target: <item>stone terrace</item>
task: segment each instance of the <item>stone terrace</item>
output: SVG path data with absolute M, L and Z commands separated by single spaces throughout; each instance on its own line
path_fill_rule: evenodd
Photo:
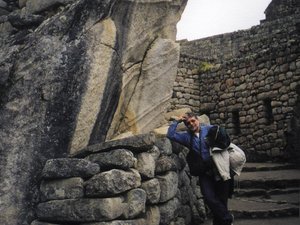
M 195 178 L 189 177 L 185 159 L 186 149 L 179 145 L 173 144 L 166 138 L 157 138 L 152 133 L 136 136 L 89 146 L 70 158 L 48 159 L 43 171 L 43 180 L 40 187 L 41 202 L 37 206 L 36 212 L 38 219 L 30 225 L 70 225 L 145 225 L 200 224 L 205 216 L 205 207 Z
M 210 118 L 212 124 L 220 124 L 226 127 L 232 137 L 233 141 L 245 149 L 249 160 L 254 161 L 260 161 L 292 158 L 293 159 L 299 158 L 299 132 L 299 128 L 295 127 L 299 118 L 300 71 L 300 32 L 299 28 L 300 13 L 269 21 L 263 21 L 259 26 L 255 26 L 250 29 L 211 37 L 193 41 L 181 41 L 181 54 L 177 77 L 174 85 L 172 102 L 170 110 L 188 107 L 192 108 L 194 112 L 207 114 Z M 294 141 L 287 142 L 290 136 Z

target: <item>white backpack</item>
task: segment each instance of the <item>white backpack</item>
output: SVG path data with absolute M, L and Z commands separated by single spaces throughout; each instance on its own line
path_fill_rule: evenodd
M 227 150 L 229 153 L 230 169 L 236 173 L 239 176 L 245 163 L 246 163 L 246 157 L 244 151 L 234 144 L 232 142 L 227 149 Z

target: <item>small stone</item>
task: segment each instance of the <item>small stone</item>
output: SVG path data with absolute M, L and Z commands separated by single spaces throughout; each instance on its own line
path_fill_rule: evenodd
M 42 201 L 52 200 L 65 199 L 74 199 L 83 197 L 84 193 L 83 184 L 83 179 L 81 178 L 70 178 L 68 179 L 64 179 L 45 181 L 42 182 L 40 187 L 41 197 Z
M 39 15 L 22 15 L 16 12 L 12 12 L 8 17 L 8 21 L 13 25 L 11 26 L 21 29 L 25 27 L 36 27 L 41 24 L 44 20 L 44 17 Z
M 38 13 L 45 10 L 49 9 L 49 8 L 58 4 L 62 5 L 66 5 L 75 1 L 76 0 L 27 0 L 26 3 L 27 9 L 29 14 L 30 13 Z
M 25 7 L 26 5 L 27 0 L 18 0 L 19 6 L 21 8 Z
M 46 222 L 42 222 L 37 220 L 35 220 L 29 225 L 61 225 L 59 224 L 50 223 Z
M 177 155 L 173 154 L 170 156 L 163 156 L 158 159 L 156 163 L 156 168 L 155 170 L 156 174 L 160 174 L 165 173 L 169 171 L 174 171 L 181 170 L 184 166 L 184 162 L 180 163 L 180 160 Z
M 123 203 L 123 198 L 119 197 L 114 198 L 90 199 L 77 199 L 57 200 L 49 201 L 44 203 L 40 203 L 37 207 L 36 211 L 38 219 L 45 221 L 62 222 L 77 222 L 75 223 L 84 222 L 89 222 L 102 221 L 113 220 L 121 216 L 124 211 L 125 203 Z
M 148 181 L 143 182 L 141 186 L 142 189 L 146 192 L 147 196 L 147 202 L 152 203 L 150 204 L 158 203 L 160 199 L 160 195 L 161 191 L 160 186 L 158 179 L 155 178 Z
M 139 174 L 136 170 L 132 169 L 125 171 L 117 169 L 114 169 L 109 171 L 98 174 L 92 177 L 92 178 L 85 182 L 85 188 L 87 197 L 96 197 L 94 196 L 103 197 L 113 196 L 115 195 L 140 186 L 141 184 L 141 178 Z
M 126 219 L 130 219 L 135 218 L 142 213 L 146 212 L 145 211 L 146 199 L 147 198 L 146 193 L 143 189 L 134 189 L 130 191 L 129 191 L 126 196 L 127 208 L 125 209 L 124 216 Z
M 166 155 L 171 155 L 172 153 L 172 145 L 169 139 L 167 138 L 160 138 L 158 139 L 157 139 L 155 144 L 160 150 L 161 154 Z
M 137 156 L 138 162 L 137 160 L 137 165 L 136 169 L 138 170 L 142 177 L 149 178 L 153 178 L 155 173 L 155 160 L 151 153 L 141 153 Z
M 151 206 L 147 207 L 146 215 L 147 221 L 147 225 L 159 225 L 160 223 L 160 212 L 158 207 L 156 206 Z
M 125 170 L 135 166 L 137 160 L 134 156 L 132 152 L 125 149 L 118 149 L 107 152 L 98 153 L 87 156 L 85 159 L 98 164 L 101 168 L 106 169 L 110 169 L 114 168 L 125 169 Z
M 117 220 L 106 222 L 87 223 L 81 223 L 81 225 L 142 225 L 149 224 L 144 220 L 146 219 L 140 218 L 142 219 L 128 220 Z
M 176 212 L 179 206 L 179 202 L 177 198 L 174 198 L 163 204 L 159 206 L 160 216 L 160 224 L 163 225 L 168 225 L 175 217 L 176 219 Z
M 136 152 L 144 152 L 151 149 L 153 147 L 156 140 L 154 133 L 149 133 L 147 134 L 143 134 L 130 137 L 122 139 L 120 139 L 104 142 L 102 143 L 89 146 L 73 154 L 72 156 L 79 156 L 77 157 L 87 156 L 88 154 L 100 152 L 106 152 L 110 150 L 123 148 L 131 151 L 135 153 Z
M 162 176 L 157 176 L 158 181 L 159 180 L 161 192 L 160 197 L 160 202 L 165 202 L 169 200 L 175 196 L 177 192 L 178 184 L 178 176 L 176 172 L 171 172 L 173 171 L 169 172 L 166 175 Z
M 87 178 L 99 173 L 100 169 L 99 165 L 97 164 L 84 159 L 66 158 L 60 158 L 58 159 L 51 159 L 47 161 L 44 167 L 42 175 L 45 178 L 63 178 L 78 177 Z

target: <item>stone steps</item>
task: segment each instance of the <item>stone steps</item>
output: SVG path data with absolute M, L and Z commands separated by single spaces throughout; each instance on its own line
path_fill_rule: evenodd
M 288 163 L 246 163 L 245 167 L 243 168 L 243 172 L 248 172 L 265 171 L 284 170 L 289 169 L 297 169 L 297 165 Z
M 300 224 L 299 211 L 300 189 L 300 171 L 296 166 L 291 164 L 267 163 L 247 163 L 240 177 L 235 177 L 235 190 L 234 197 L 229 200 L 228 206 L 235 219 L 234 225 L 250 225 L 255 224 L 266 225 L 285 224 L 292 225 Z M 205 225 L 212 224 L 210 219 L 203 224 Z
M 250 198 L 252 199 L 250 199 L 246 198 L 241 198 L 237 199 L 233 199 L 229 200 L 229 208 L 232 213 L 235 217 L 236 218 L 272 218 L 277 217 L 298 216 L 299 214 L 299 207 L 296 205 L 286 203 L 282 204 L 275 201 L 263 201 L 259 199 Z
M 241 188 L 249 188 L 249 187 L 253 188 L 272 189 L 277 188 L 282 189 L 294 187 L 299 187 L 300 179 L 300 170 L 296 169 L 288 169 L 290 170 L 284 169 L 286 170 L 275 170 L 251 172 L 243 172 L 240 177 L 237 177 L 236 180 L 237 186 Z
M 237 219 L 234 221 L 234 225 L 274 225 L 296 225 L 300 224 L 300 218 L 298 217 L 283 217 L 281 218 L 275 218 L 251 219 Z M 205 225 L 211 225 L 212 223 L 211 219 L 206 221 L 202 224 Z
M 236 185 L 234 198 L 229 200 L 229 207 L 236 219 L 270 218 L 292 217 L 290 216 L 299 217 L 300 172 L 295 165 L 291 164 L 267 163 L 246 163 L 244 170 L 240 177 L 236 177 L 235 184 Z
M 245 197 L 262 196 L 268 196 L 276 194 L 276 195 L 285 194 L 295 193 L 299 193 L 300 189 L 298 188 L 293 188 L 281 189 L 278 188 L 269 190 L 263 189 L 236 189 L 234 195 L 236 197 Z

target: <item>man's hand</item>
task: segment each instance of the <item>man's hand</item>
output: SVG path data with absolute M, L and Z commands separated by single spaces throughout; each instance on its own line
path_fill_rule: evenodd
M 183 115 L 179 117 L 177 121 L 180 123 L 183 122 L 185 122 L 187 119 L 186 115 Z

